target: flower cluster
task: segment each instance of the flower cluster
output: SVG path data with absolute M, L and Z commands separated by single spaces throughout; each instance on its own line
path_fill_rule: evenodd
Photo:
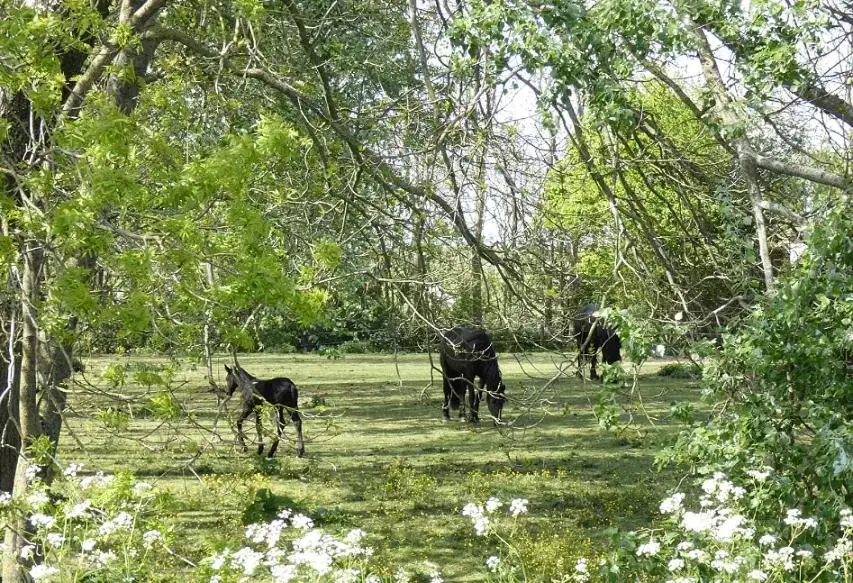
M 379 582 L 379 578 L 367 572 L 366 561 L 373 553 L 373 548 L 361 545 L 366 533 L 360 529 L 353 529 L 340 539 L 315 528 L 310 517 L 285 508 L 270 522 L 250 524 L 245 531 L 246 545 L 235 551 L 226 548 L 202 561 L 213 572 L 209 583 L 215 583 L 234 575 L 256 578 L 268 575 L 278 582 L 311 579 L 328 576 L 337 581 Z M 290 539 L 289 544 L 282 544 L 285 537 Z M 403 571 L 398 580 L 406 576 Z
M 462 515 L 471 519 L 475 532 L 477 536 L 482 536 L 487 533 L 490 523 L 489 515 L 493 513 L 503 506 L 503 502 L 499 499 L 495 497 L 491 497 L 483 505 L 471 502 L 465 505 L 461 511 Z M 527 513 L 528 500 L 520 498 L 515 498 L 510 503 L 509 512 L 514 517 Z
M 812 536 L 820 526 L 815 518 L 804 516 L 800 509 L 790 508 L 769 531 L 768 523 L 758 523 L 750 515 L 746 488 L 733 483 L 723 474 L 717 473 L 702 482 L 698 509 L 690 510 L 684 507 L 685 493 L 676 493 L 661 502 L 660 509 L 670 526 L 665 533 L 652 532 L 635 548 L 633 569 L 649 580 L 657 580 L 655 573 L 668 583 L 686 583 L 701 580 L 724 582 L 759 582 L 767 580 L 802 581 L 838 581 L 853 568 L 853 514 L 850 509 L 842 509 L 838 517 L 840 532 L 823 552 L 819 551 L 819 539 Z M 581 582 L 591 580 L 586 563 L 580 561 L 571 580 Z M 764 468 L 748 473 L 758 487 L 768 479 L 771 470 Z M 611 572 L 625 572 L 626 566 L 623 559 L 606 562 L 603 568 Z
M 0 492 L 0 504 L 28 521 L 31 534 L 20 550 L 21 559 L 35 562 L 27 571 L 33 581 L 56 581 L 62 573 L 85 573 L 108 580 L 134 578 L 133 569 L 144 569 L 138 558 L 165 550 L 165 536 L 147 517 L 152 500 L 151 486 L 143 483 L 133 485 L 129 475 L 124 475 L 119 479 L 101 472 L 80 478 L 83 466 L 75 462 L 67 466 L 49 487 L 42 481 L 42 466 L 32 465 L 27 468 L 28 488 L 18 499 Z M 144 525 L 150 527 L 143 531 L 137 528 Z M 38 558 L 35 548 L 41 549 Z

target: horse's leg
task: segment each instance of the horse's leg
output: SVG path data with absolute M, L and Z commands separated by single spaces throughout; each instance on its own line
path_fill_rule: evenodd
M 473 376 L 469 377 L 466 376 L 464 380 L 465 386 L 464 385 L 465 391 L 462 396 L 467 398 L 467 413 L 466 417 L 468 422 L 475 423 L 479 421 L 478 416 L 477 406 L 479 402 L 477 398 L 477 391 Z
M 280 406 L 275 406 L 276 412 L 275 418 L 276 422 L 276 434 L 273 442 L 267 455 L 268 459 L 273 457 L 278 447 L 285 423 L 284 412 L 284 407 Z
M 451 396 L 453 389 L 451 382 L 447 377 L 443 375 L 443 382 L 444 400 L 442 409 L 443 417 L 445 421 L 450 421 L 450 406 Z
M 467 381 L 463 376 L 453 381 L 454 400 L 459 406 L 459 421 L 466 419 L 466 405 L 465 400 L 467 392 Z
M 290 412 L 291 419 L 296 430 L 297 438 L 297 457 L 303 457 L 305 452 L 303 436 L 301 415 L 297 409 L 291 409 Z
M 255 407 L 256 424 L 256 428 L 258 437 L 258 444 L 257 455 L 262 455 L 264 448 L 264 441 L 262 424 L 261 415 L 261 407 Z
M 599 380 L 599 376 L 596 371 L 597 357 L 597 350 L 590 357 L 590 363 L 591 368 L 590 377 L 593 380 Z
M 237 428 L 237 440 L 243 452 L 247 452 L 247 447 L 244 440 L 243 432 L 242 428 L 243 422 L 252 412 L 252 407 L 248 405 L 244 404 L 244 406 L 240 416 L 238 419 L 236 424 Z

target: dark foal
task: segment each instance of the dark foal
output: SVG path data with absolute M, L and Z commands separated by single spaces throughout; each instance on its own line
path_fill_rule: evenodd
M 588 304 L 581 309 L 574 318 L 574 335 L 579 348 L 578 361 L 578 374 L 583 378 L 583 362 L 590 362 L 590 378 L 597 381 L 599 377 L 596 370 L 598 352 L 601 351 L 603 363 L 612 364 L 621 360 L 621 340 L 614 329 L 606 327 L 603 320 L 595 315 L 599 308 L 597 304 Z
M 467 421 L 475 423 L 479 421 L 479 404 L 484 390 L 489 411 L 495 422 L 500 420 L 502 409 L 506 398 L 505 394 L 506 388 L 502 380 L 495 349 L 491 339 L 484 329 L 465 326 L 458 326 L 442 334 L 442 344 L 440 350 L 440 362 L 442 370 L 444 392 L 443 415 L 446 420 L 450 420 L 450 409 L 460 409 L 460 419 L 465 414 L 466 406 L 459 407 L 467 393 Z M 479 391 L 474 384 L 475 376 L 480 378 Z
M 260 409 L 265 401 L 275 407 L 277 428 L 276 436 L 268 454 L 269 459 L 273 457 L 278 447 L 285 423 L 285 411 L 289 412 L 297 433 L 297 455 L 301 458 L 304 454 L 304 447 L 301 417 L 298 410 L 298 391 L 296 386 L 290 379 L 281 377 L 267 380 L 259 380 L 237 364 L 233 369 L 225 365 L 227 373 L 226 382 L 226 391 L 230 397 L 239 386 L 243 400 L 243 410 L 237 422 L 237 439 L 243 451 L 247 451 L 242 430 L 243 421 L 254 412 L 258 437 L 258 446 L 257 455 L 262 455 L 264 447 Z

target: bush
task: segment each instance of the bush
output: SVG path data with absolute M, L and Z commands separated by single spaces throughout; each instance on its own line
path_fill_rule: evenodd
M 808 239 L 808 253 L 786 281 L 778 281 L 778 287 L 745 321 L 738 331 L 725 337 L 721 356 L 707 361 L 703 372 L 710 398 L 724 405 L 706 426 L 686 432 L 666 458 L 708 471 L 720 471 L 739 479 L 746 478 L 746 470 L 762 464 L 784 469 L 789 479 L 776 484 L 776 504 L 791 508 L 801 500 L 807 501 L 804 510 L 820 519 L 836 516 L 840 506 L 853 494 L 853 382 L 848 360 L 853 351 L 853 256 L 853 215 L 839 209 L 826 218 Z
M 343 354 L 362 354 L 375 352 L 374 348 L 371 342 L 364 340 L 359 340 L 356 339 L 342 342 L 338 347 L 339 352 Z
M 702 370 L 700 366 L 694 363 L 684 363 L 676 362 L 674 363 L 668 363 L 661 367 L 658 372 L 658 376 L 675 378 L 678 379 L 699 379 L 702 375 Z

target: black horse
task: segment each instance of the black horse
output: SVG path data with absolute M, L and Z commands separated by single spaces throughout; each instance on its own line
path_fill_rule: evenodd
M 236 363 L 233 369 L 225 365 L 227 373 L 226 382 L 226 391 L 230 397 L 239 386 L 243 399 L 243 410 L 237 422 L 237 439 L 243 451 L 247 451 L 242 430 L 243 421 L 254 412 L 256 420 L 258 439 L 257 455 L 262 455 L 264 448 L 260 407 L 266 402 L 274 406 L 276 410 L 277 433 L 267 457 L 272 458 L 276 452 L 285 423 L 285 411 L 289 412 L 297 433 L 297 455 L 301 458 L 304 454 L 304 447 L 301 417 L 298 410 L 298 391 L 296 386 L 290 379 L 281 377 L 267 380 L 259 380 Z
M 602 319 L 597 317 L 596 313 L 599 308 L 597 304 L 587 304 L 577 313 L 574 319 L 574 335 L 579 348 L 578 361 L 578 373 L 583 377 L 583 365 L 585 361 L 590 363 L 590 378 L 596 381 L 599 377 L 596 370 L 597 354 L 601 351 L 603 363 L 612 364 L 621 360 L 621 341 L 615 330 L 607 327 Z
M 491 339 L 484 329 L 466 326 L 458 326 L 443 333 L 440 351 L 440 363 L 442 371 L 444 392 L 443 415 L 445 419 L 450 420 L 450 409 L 460 409 L 460 418 L 464 417 L 466 407 L 460 405 L 467 392 L 468 409 L 467 420 L 474 423 L 479 421 L 479 404 L 484 390 L 489 411 L 495 422 L 499 421 L 506 396 L 506 388 L 502 380 L 494 346 Z M 475 389 L 474 378 L 480 377 L 479 390 Z

